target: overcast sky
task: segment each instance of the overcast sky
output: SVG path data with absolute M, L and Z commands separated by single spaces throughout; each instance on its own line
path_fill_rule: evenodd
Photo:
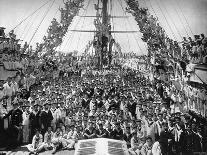
M 141 6 L 147 6 L 152 14 L 156 15 L 160 23 L 164 28 L 168 35 L 173 39 L 180 40 L 182 36 L 192 36 L 192 33 L 197 34 L 203 33 L 207 35 L 207 23 L 206 19 L 207 13 L 207 0 L 139 0 Z M 8 32 L 34 11 L 49 0 L 0 0 L 0 25 L 7 28 L 6 32 Z M 114 30 L 130 31 L 132 30 L 139 31 L 139 29 L 134 18 L 128 14 L 125 14 L 121 6 L 126 7 L 124 0 L 112 0 L 111 6 L 114 8 L 110 11 L 112 15 L 119 16 L 130 16 L 129 18 L 117 19 L 113 19 L 112 23 Z M 44 14 L 52 2 L 52 1 L 46 5 L 35 14 L 29 18 L 19 26 L 15 30 L 17 37 L 25 41 L 30 41 L 32 36 L 36 30 L 39 24 L 42 19 Z M 140 32 L 133 34 L 115 34 L 114 36 L 116 41 L 119 42 L 122 48 L 123 52 L 127 52 L 132 51 L 139 53 L 140 55 L 146 53 L 146 45 L 141 39 L 142 36 Z M 57 49 L 66 52 L 75 50 L 82 51 L 88 42 L 93 39 L 93 33 L 86 33 L 68 32 L 65 37 L 62 45 Z M 46 33 L 47 28 L 50 24 L 53 17 L 60 19 L 60 13 L 57 8 L 64 6 L 62 0 L 55 0 L 54 4 L 51 8 L 42 24 L 40 26 L 38 30 L 31 43 L 31 44 L 35 44 L 37 42 L 41 42 L 43 37 Z M 75 17 L 69 29 L 94 30 L 93 18 L 87 18 Z M 79 14 L 82 15 L 95 15 L 95 11 L 93 5 L 97 0 L 85 0 L 84 5 L 85 10 L 81 10 Z M 88 1 L 90 6 L 87 7 Z

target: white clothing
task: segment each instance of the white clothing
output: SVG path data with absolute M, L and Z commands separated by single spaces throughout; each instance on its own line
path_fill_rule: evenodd
M 18 91 L 19 90 L 18 85 L 15 81 L 13 82 L 11 82 L 11 86 L 14 92 L 14 93 Z
M 76 140 L 77 138 L 77 131 L 70 131 L 67 135 L 67 139 L 71 139 Z
M 38 138 L 36 135 L 33 137 L 32 144 L 27 145 L 28 150 L 31 152 L 33 152 L 39 148 L 42 144 L 43 140 L 43 136 L 40 134 Z
M 161 150 L 161 149 L 160 145 L 158 141 L 157 141 L 153 144 L 152 149 L 152 155 L 162 155 Z
M 44 143 L 51 144 L 52 143 L 52 139 L 54 136 L 54 134 L 51 130 L 51 133 L 46 132 L 44 136 Z
M 162 130 L 162 121 L 161 123 L 158 119 L 158 121 L 156 121 L 156 125 L 159 136 Z
M 3 88 L 4 96 L 10 96 L 11 97 L 12 96 L 14 91 L 15 91 L 12 86 L 13 85 L 9 86 L 8 82 L 3 85 L 4 89 Z
M 29 125 L 29 114 L 27 112 L 23 112 L 23 116 L 22 114 L 23 120 L 22 125 Z
M 54 115 L 53 117 L 55 122 L 63 117 L 61 116 L 62 114 L 60 108 L 59 108 L 55 110 Z

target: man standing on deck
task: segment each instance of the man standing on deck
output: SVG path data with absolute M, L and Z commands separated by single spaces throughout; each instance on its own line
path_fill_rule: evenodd
M 13 141 L 13 143 L 14 145 L 10 147 L 14 147 L 18 146 L 19 142 L 20 144 L 20 139 L 21 135 L 19 134 L 21 134 L 22 126 L 23 117 L 22 116 L 23 112 L 18 108 L 18 103 L 13 103 L 13 109 L 9 111 L 9 113 L 4 116 L 3 119 L 8 118 L 10 115 L 11 117 L 11 123 L 9 127 L 9 132 Z

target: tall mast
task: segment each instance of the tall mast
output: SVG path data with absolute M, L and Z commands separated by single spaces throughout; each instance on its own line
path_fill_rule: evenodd
M 107 24 L 108 19 L 108 15 L 107 8 L 108 0 L 103 0 L 103 4 L 102 13 L 102 24 L 107 25 L 108 23 Z
M 100 70 L 101 69 L 108 64 L 108 53 L 109 35 L 109 28 L 108 12 L 107 8 L 108 4 L 108 0 L 102 0 L 102 12 L 101 12 L 102 21 L 99 20 L 101 20 L 98 16 L 99 16 L 99 0 L 98 0 L 98 4 L 94 6 L 97 11 L 97 19 L 95 21 L 96 24 L 95 25 L 97 29 L 98 32 L 96 34 L 97 40 L 94 41 L 94 46 L 96 51 L 97 61 L 97 66 Z

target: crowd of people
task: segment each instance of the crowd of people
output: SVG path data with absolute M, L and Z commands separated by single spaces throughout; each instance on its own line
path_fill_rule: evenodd
M 58 46 L 60 46 L 63 41 L 63 39 L 74 17 L 78 14 L 79 10 L 79 9 L 83 7 L 83 0 L 73 0 L 75 1 L 70 1 L 64 2 L 64 8 L 60 8 L 59 10 L 61 14 L 60 22 L 55 18 L 52 20 L 50 25 L 47 30 L 47 34 L 43 37 L 43 41 L 40 43 L 36 43 L 36 45 L 35 49 L 30 45 L 26 42 L 24 44 L 22 49 L 22 53 L 28 54 L 33 56 L 34 57 L 42 56 L 46 57 L 51 56 L 51 55 L 56 53 L 56 50 Z
M 205 56 L 206 58 L 206 39 L 204 35 L 196 36 L 194 40 L 183 38 L 182 46 L 167 37 L 164 31 L 155 18 L 147 13 L 147 9 L 139 7 L 139 4 L 133 0 L 127 0 L 130 10 L 136 18 L 143 36 L 143 41 L 147 41 L 149 52 L 149 59 L 147 66 L 152 73 L 153 79 L 143 73 L 127 68 L 118 68 L 104 74 L 100 71 L 93 72 L 93 69 L 83 74 L 83 69 L 74 63 L 78 58 L 71 55 L 70 59 L 61 60 L 61 58 L 55 59 L 53 53 L 47 53 L 47 57 L 40 57 L 41 50 L 46 47 L 46 51 L 53 51 L 62 41 L 58 41 L 67 31 L 69 24 L 81 6 L 82 1 L 76 1 L 69 1 L 65 3 L 65 8 L 61 8 L 61 21 L 59 24 L 54 18 L 52 24 L 48 29 L 48 36 L 44 38 L 44 43 L 37 45 L 35 52 L 32 49 L 26 42 L 22 49 L 18 44 L 18 40 L 12 30 L 7 39 L 3 32 L 4 28 L 0 28 L 0 50 L 4 56 L 1 62 L 21 62 L 21 66 L 17 68 L 16 76 L 8 77 L 6 81 L 1 82 L 0 87 L 0 147 L 4 146 L 10 149 L 14 148 L 20 145 L 26 145 L 29 151 L 33 154 L 37 154 L 43 151 L 52 150 L 53 155 L 59 150 L 69 149 L 74 149 L 78 140 L 97 138 L 108 138 L 125 141 L 130 154 L 134 155 L 165 155 L 192 154 L 195 152 L 206 152 L 207 140 L 207 125 L 206 118 L 190 110 L 198 109 L 207 110 L 203 106 L 207 99 L 204 91 L 204 97 L 200 100 L 192 94 L 186 94 L 185 88 L 177 89 L 170 79 L 161 78 L 160 70 L 170 71 L 170 65 L 165 63 L 170 62 L 174 69 L 180 63 L 181 69 L 177 71 L 176 69 L 171 73 L 174 78 L 183 79 L 187 74 L 185 70 L 188 63 L 206 63 Z M 156 64 L 149 61 L 153 58 L 160 66 L 154 70 Z M 70 69 L 65 69 L 64 62 L 69 66 L 74 66 Z
M 203 34 L 198 35 L 194 35 L 194 38 L 193 38 L 189 36 L 188 39 L 184 36 L 182 42 L 178 42 L 168 37 L 165 31 L 160 25 L 157 17 L 154 16 L 150 14 L 147 8 L 144 8 L 140 7 L 139 2 L 138 2 L 134 0 L 128 0 L 127 2 L 128 6 L 127 10 L 133 14 L 140 28 L 140 32 L 143 33 L 143 41 L 147 42 L 148 47 L 149 51 L 149 57 L 155 56 L 158 61 L 160 61 L 166 58 L 167 58 L 168 61 L 173 59 L 173 62 L 175 62 L 179 63 L 184 62 L 185 64 L 192 63 L 207 63 L 206 60 L 207 52 L 206 47 L 207 49 L 207 39 L 205 35 Z M 184 67 L 181 68 L 185 71 Z
M 13 108 L 7 112 L 7 98 L 3 98 L 1 111 L 1 130 L 5 140 L 8 139 L 7 145 L 29 144 L 27 149 L 32 153 L 37 154 L 44 150 L 49 150 L 53 149 L 53 153 L 61 149 L 74 149 L 75 144 L 78 140 L 96 138 L 111 138 L 119 140 L 125 140 L 131 154 L 140 154 L 144 155 L 151 154 L 178 154 L 181 152 L 184 154 L 206 151 L 206 120 L 198 117 L 191 112 L 184 113 L 177 107 L 174 109 L 173 105 L 175 104 L 166 91 L 166 87 L 162 87 L 162 82 L 158 80 L 152 83 L 149 79 L 138 73 L 129 69 L 120 76 L 116 74 L 101 75 L 97 74 L 84 76 L 77 75 L 63 76 L 59 76 L 55 78 L 46 78 L 33 84 L 27 92 L 17 92 L 16 96 L 12 101 Z M 7 129 L 2 128 L 6 124 L 6 120 L 9 124 Z M 9 78 L 7 84 L 11 86 L 12 82 Z
M 178 91 L 175 93 L 179 96 L 182 96 L 184 92 L 187 99 L 184 100 L 191 100 L 190 102 L 195 104 L 193 105 L 184 105 L 188 108 L 196 110 L 195 106 L 200 106 L 199 110 L 204 117 L 205 111 L 201 112 L 204 108 L 201 106 L 205 105 L 206 98 L 202 96 L 206 96 L 205 89 L 205 81 L 201 80 L 202 85 L 192 85 L 186 84 L 189 80 L 194 70 L 191 66 L 195 66 L 197 64 L 206 64 L 207 46 L 207 39 L 204 34 L 194 35 L 194 40 L 190 36 L 187 40 L 184 36 L 182 42 L 175 41 L 169 37 L 163 28 L 159 23 L 158 18 L 150 14 L 149 10 L 146 8 L 140 7 L 139 2 L 134 0 L 127 0 L 128 7 L 126 8 L 128 12 L 132 13 L 136 20 L 143 36 L 142 40 L 147 43 L 148 51 L 148 70 L 151 70 L 152 81 L 154 77 L 161 80 L 165 83 L 172 86 L 171 83 L 178 83 L 175 84 Z M 195 95 L 199 93 L 201 95 Z

